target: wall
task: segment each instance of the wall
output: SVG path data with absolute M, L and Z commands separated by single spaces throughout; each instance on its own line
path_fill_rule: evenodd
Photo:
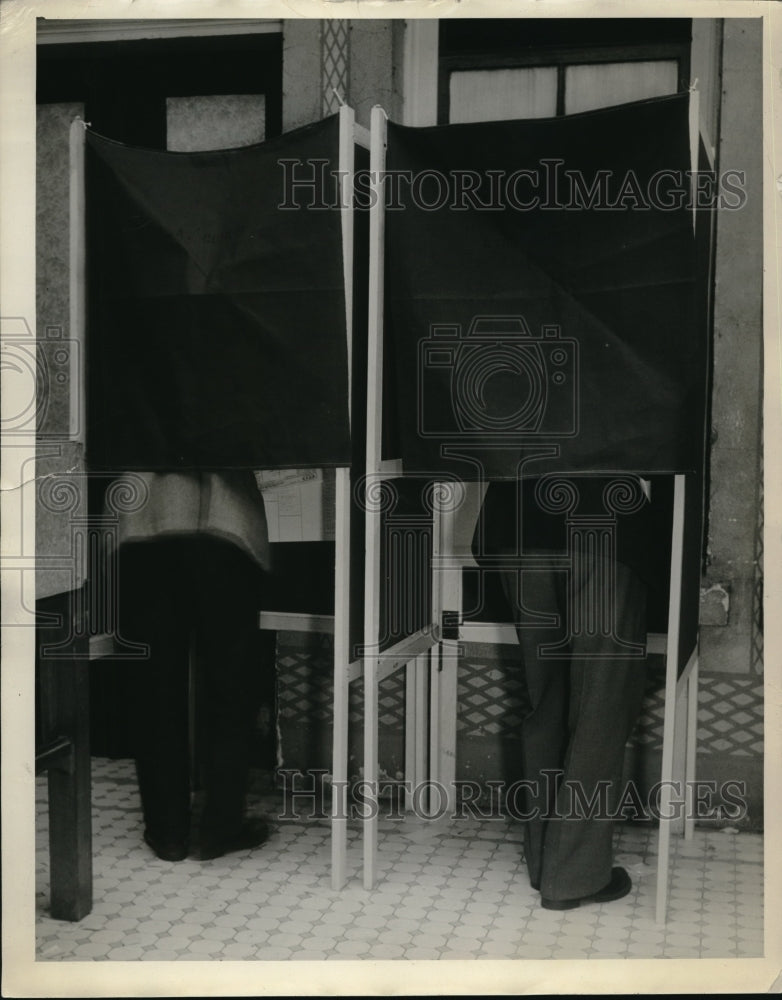
M 381 104 L 393 118 L 399 118 L 401 103 L 401 86 L 398 69 L 401 63 L 396 51 L 400 41 L 401 24 L 382 19 L 326 22 L 314 19 L 286 20 L 283 25 L 283 127 L 286 131 L 320 119 L 336 110 L 339 102 L 332 89 L 335 85 L 341 95 L 355 110 L 358 123 L 368 128 L 371 109 L 375 104 Z
M 718 212 L 715 262 L 713 387 L 711 405 L 710 489 L 708 499 L 707 563 L 703 580 L 700 639 L 701 685 L 698 718 L 698 778 L 745 781 L 751 826 L 763 822 L 762 543 L 763 510 L 762 411 L 762 231 L 762 23 L 753 19 L 725 19 L 722 28 L 721 64 L 715 76 L 717 105 L 712 111 L 713 135 L 719 135 L 716 170 L 745 170 L 747 202 L 741 210 Z M 707 57 L 693 70 L 695 75 L 713 65 L 713 42 L 696 50 Z
M 747 204 L 740 210 L 718 212 L 714 301 L 714 376 L 712 398 L 708 554 L 704 584 L 711 599 L 711 613 L 702 616 L 701 643 L 702 666 L 705 671 L 744 673 L 760 669 L 756 567 L 762 466 L 761 420 L 762 416 L 762 142 L 761 21 L 726 19 L 724 25 L 721 91 L 722 95 L 718 171 L 737 170 L 746 171 Z
M 36 556 L 35 597 L 40 599 L 77 588 L 83 583 L 81 561 L 75 558 L 71 527 L 74 518 L 85 515 L 83 428 L 79 427 L 81 419 L 79 374 L 84 345 L 76 342 L 70 328 L 69 259 L 69 135 L 72 119 L 83 116 L 83 105 L 72 103 L 40 106 L 37 116 L 36 153 L 36 324 L 38 341 L 48 343 L 41 353 L 45 382 L 39 387 L 35 481 Z M 60 345 L 70 360 L 68 366 L 59 362 Z M 74 440 L 63 440 L 69 427 L 77 433 Z M 70 393 L 75 378 L 77 394 Z
M 283 27 L 283 132 L 288 131 L 321 119 L 321 26 L 318 20 L 293 20 L 285 20 Z

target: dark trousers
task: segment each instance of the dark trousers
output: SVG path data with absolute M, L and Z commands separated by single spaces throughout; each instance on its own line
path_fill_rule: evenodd
M 503 587 L 515 614 L 528 700 L 527 712 L 521 731 L 524 776 L 533 784 L 524 814 L 534 816 L 525 823 L 525 855 L 531 884 L 551 899 L 579 898 L 599 890 L 611 879 L 613 823 L 604 816 L 593 815 L 575 798 L 573 786 L 577 786 L 586 804 L 604 788 L 610 811 L 614 810 L 620 790 L 625 745 L 640 710 L 645 686 L 646 658 L 623 655 L 615 639 L 589 627 L 590 612 L 602 599 L 595 589 L 607 580 L 613 593 L 615 636 L 630 643 L 644 644 L 646 637 L 646 586 L 628 567 L 616 562 L 598 571 L 586 561 L 569 570 L 523 571 L 503 573 Z M 525 611 L 556 616 L 557 625 L 531 624 Z M 560 643 L 556 658 L 546 658 L 543 646 Z
M 263 572 L 236 546 L 220 539 L 195 535 L 126 544 L 120 551 L 119 592 L 120 629 L 124 638 L 149 645 L 149 657 L 137 666 L 134 687 L 134 736 L 137 771 L 145 825 L 151 835 L 162 840 L 187 841 L 190 833 L 190 694 L 191 650 L 195 652 L 199 725 L 202 729 L 204 807 L 201 834 L 216 838 L 231 835 L 242 823 L 256 705 L 257 671 L 257 623 Z

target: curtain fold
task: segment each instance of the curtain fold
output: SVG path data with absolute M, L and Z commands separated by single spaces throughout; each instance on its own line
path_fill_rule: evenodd
M 349 465 L 350 451 L 345 305 L 340 216 L 337 206 L 338 117 L 254 146 L 212 152 L 172 153 L 133 148 L 87 133 L 89 311 L 88 346 L 88 444 L 91 469 L 153 469 Z
M 387 196 L 386 305 L 388 334 L 395 363 L 396 435 L 407 472 L 475 477 L 516 478 L 522 462 L 525 476 L 551 472 L 669 472 L 697 470 L 702 465 L 707 349 L 695 299 L 696 266 L 690 191 L 689 94 L 681 94 L 567 117 L 412 128 L 389 124 L 387 164 L 394 194 Z

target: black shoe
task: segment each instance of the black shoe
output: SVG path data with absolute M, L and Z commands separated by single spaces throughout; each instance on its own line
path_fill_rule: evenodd
M 199 853 L 200 860 L 209 860 L 221 857 L 226 854 L 255 848 L 261 845 L 268 839 L 269 829 L 264 820 L 258 818 L 246 819 L 235 835 L 216 837 L 208 836 L 202 837 Z
M 541 907 L 552 910 L 565 910 L 575 908 L 583 904 L 592 902 L 599 903 L 620 899 L 629 893 L 632 887 L 631 879 L 625 869 L 620 867 L 613 867 L 611 879 L 607 885 L 593 894 L 579 898 L 558 900 L 541 897 Z
M 188 855 L 188 845 L 185 841 L 167 840 L 160 840 L 145 831 L 143 836 L 146 843 L 161 860 L 172 862 L 184 860 Z

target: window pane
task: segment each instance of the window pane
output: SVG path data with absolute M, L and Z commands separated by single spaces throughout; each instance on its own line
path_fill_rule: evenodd
M 569 66 L 566 70 L 565 91 L 565 113 L 570 114 L 675 93 L 678 89 L 678 65 L 676 60 L 648 61 Z
M 536 118 L 554 116 L 556 112 L 557 70 L 553 67 L 457 71 L 450 75 L 450 123 L 457 123 L 524 118 Z
M 257 143 L 265 139 L 265 96 L 261 94 L 225 95 L 167 98 L 167 148 L 171 151 L 186 152 L 233 148 Z

